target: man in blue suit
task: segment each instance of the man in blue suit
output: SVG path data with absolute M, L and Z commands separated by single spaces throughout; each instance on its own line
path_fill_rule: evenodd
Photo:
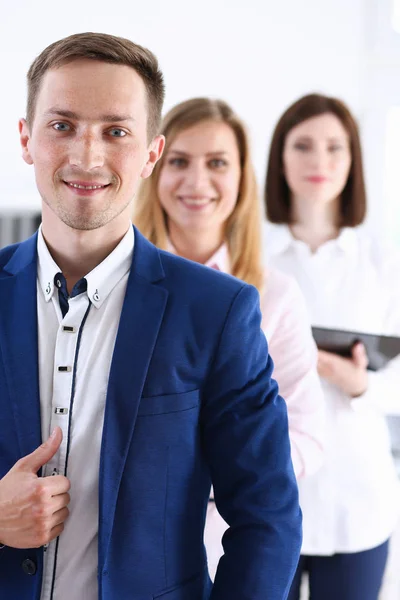
M 301 523 L 296 484 L 291 464 L 285 403 L 278 394 L 265 339 L 261 333 L 257 291 L 245 283 L 156 249 L 130 225 L 131 205 L 141 179 L 149 176 L 163 149 L 164 137 L 157 135 L 164 92 L 162 76 L 153 54 L 129 41 L 108 35 L 87 33 L 70 36 L 46 48 L 29 69 L 27 119 L 19 122 L 23 159 L 34 166 L 37 186 L 42 199 L 42 226 L 33 238 L 0 251 L 0 597 L 13 600 L 285 600 L 300 552 Z M 224 550 L 213 587 L 209 579 L 203 541 L 204 523 L 211 482 L 219 511 L 230 527 L 223 538 Z

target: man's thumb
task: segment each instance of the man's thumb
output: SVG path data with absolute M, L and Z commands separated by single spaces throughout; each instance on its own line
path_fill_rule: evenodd
M 53 431 L 50 437 L 34 451 L 30 454 L 24 457 L 19 461 L 19 465 L 26 471 L 37 473 L 43 465 L 44 466 L 55 455 L 59 448 L 63 437 L 61 428 L 57 426 Z

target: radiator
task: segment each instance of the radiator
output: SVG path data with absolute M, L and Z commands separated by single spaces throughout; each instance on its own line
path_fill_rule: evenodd
M 0 247 L 2 247 L 24 240 L 33 234 L 39 226 L 41 220 L 41 216 L 39 213 L 19 214 L 14 214 L 9 213 L 0 215 Z

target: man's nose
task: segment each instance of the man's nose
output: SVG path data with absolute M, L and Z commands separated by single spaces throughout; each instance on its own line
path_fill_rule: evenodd
M 70 154 L 69 161 L 71 166 L 75 166 L 87 171 L 104 166 L 104 147 L 102 142 L 95 136 L 91 134 L 83 134 L 80 136 L 75 138 L 72 144 Z

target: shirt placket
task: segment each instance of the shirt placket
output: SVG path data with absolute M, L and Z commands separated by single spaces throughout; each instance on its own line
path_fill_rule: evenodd
M 83 326 L 89 307 L 89 300 L 87 294 L 83 293 L 69 301 L 69 312 L 61 319 L 57 333 L 54 358 L 53 379 L 53 390 L 50 423 L 50 433 L 57 425 L 61 428 L 63 436 L 59 449 L 53 457 L 45 466 L 43 472 L 44 476 L 67 475 L 68 452 L 70 443 L 73 405 L 74 401 L 74 377 L 76 372 L 79 353 L 80 330 Z M 53 600 L 54 585 L 57 567 L 57 552 L 60 538 L 57 538 L 45 547 L 43 580 L 41 600 Z M 57 314 L 62 318 L 58 306 Z M 52 299 L 57 302 L 57 298 Z

